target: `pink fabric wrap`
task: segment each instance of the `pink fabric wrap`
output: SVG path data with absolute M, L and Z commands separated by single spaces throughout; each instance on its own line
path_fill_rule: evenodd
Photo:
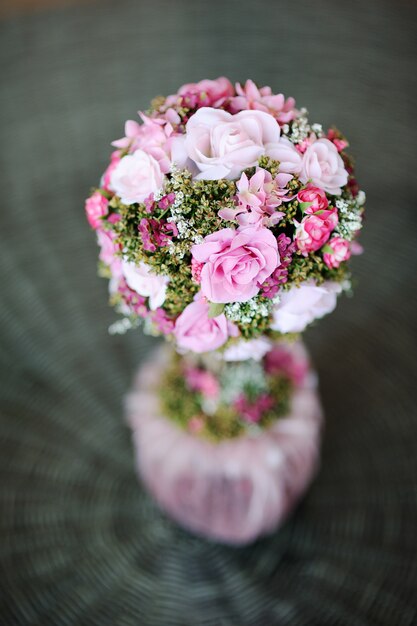
M 316 375 L 310 369 L 301 385 L 295 391 L 288 416 L 281 418 L 267 430 L 218 443 L 213 443 L 188 433 L 160 414 L 157 397 L 153 390 L 159 381 L 161 372 L 168 358 L 168 349 L 163 347 L 139 370 L 134 390 L 127 399 L 128 422 L 132 430 L 137 469 L 146 486 L 160 506 L 182 525 L 198 534 L 226 543 L 235 545 L 249 543 L 261 535 L 269 533 L 282 523 L 312 480 L 318 464 L 322 411 L 318 396 Z M 304 347 L 299 343 L 292 348 L 302 361 L 307 358 Z

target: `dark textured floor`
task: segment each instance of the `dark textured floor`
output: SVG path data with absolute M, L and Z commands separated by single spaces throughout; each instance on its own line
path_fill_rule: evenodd
M 416 14 L 411 2 L 209 1 L 120 1 L 20 17 L 0 24 L 1 72 L 1 353 L 1 399 L 0 458 L 2 489 L 0 528 L 0 623 L 5 626 L 24 625 L 164 626 L 411 625 L 417 623 L 417 554 L 416 275 L 417 239 L 415 153 L 415 56 Z M 306 335 L 319 371 L 327 420 L 322 469 L 312 489 L 286 526 L 274 536 L 242 550 L 220 547 L 188 535 L 160 514 L 136 482 L 128 433 L 122 422 L 122 399 L 136 366 L 153 342 L 137 333 L 109 338 L 107 328 L 116 316 L 107 306 L 106 284 L 95 275 L 97 250 L 83 215 L 83 200 L 105 166 L 111 140 L 122 135 L 122 123 L 158 93 L 172 93 L 180 83 L 224 74 L 235 80 L 250 77 L 296 98 L 318 122 L 338 124 L 350 138 L 360 181 L 368 196 L 367 222 L 362 241 L 367 252 L 353 262 L 358 283 L 354 298 L 341 301 L 338 310 Z

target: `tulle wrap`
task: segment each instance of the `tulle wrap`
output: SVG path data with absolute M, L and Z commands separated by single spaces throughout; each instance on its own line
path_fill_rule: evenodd
M 147 488 L 161 507 L 183 526 L 196 533 L 221 542 L 238 545 L 251 542 L 261 535 L 272 532 L 285 519 L 313 478 L 318 465 L 322 411 L 318 395 L 316 374 L 310 369 L 294 393 L 289 414 L 277 420 L 269 429 L 256 431 L 237 438 L 215 443 L 188 433 L 161 414 L 155 388 L 169 356 L 169 348 L 164 346 L 154 353 L 138 372 L 134 388 L 127 400 L 127 419 L 132 430 L 137 470 Z M 308 360 L 304 346 L 300 342 L 290 348 L 299 360 Z

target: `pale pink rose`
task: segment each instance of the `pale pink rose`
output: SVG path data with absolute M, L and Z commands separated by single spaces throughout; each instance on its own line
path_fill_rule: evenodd
M 110 185 L 110 181 L 112 173 L 118 164 L 121 158 L 119 149 L 112 152 L 111 157 L 110 163 L 107 168 L 103 174 L 101 179 L 100 184 L 106 191 L 112 191 Z
M 163 305 L 166 295 L 166 289 L 169 282 L 169 277 L 157 274 L 155 274 L 147 264 L 143 262 L 136 264 L 123 260 L 122 265 L 122 272 L 129 287 L 134 291 L 140 295 L 149 298 L 149 309 L 154 310 Z
M 321 248 L 328 240 L 331 234 L 338 222 L 338 218 L 337 211 L 333 208 L 326 210 L 321 210 L 318 212 L 304 217 L 300 223 L 295 222 L 296 228 L 294 239 L 298 248 L 304 256 Z
M 262 360 L 266 353 L 272 349 L 273 343 L 266 337 L 260 337 L 256 339 L 246 340 L 241 340 L 227 347 L 223 354 L 223 359 L 226 361 L 239 361 L 251 359 L 258 361 Z
M 139 148 L 132 154 L 128 154 L 122 158 L 114 170 L 111 175 L 111 187 L 120 198 L 124 204 L 130 204 L 142 202 L 152 193 L 156 192 L 163 186 L 164 176 L 156 159 Z
M 313 281 L 307 281 L 299 286 L 294 286 L 290 290 L 282 292 L 280 301 L 273 310 L 273 321 L 271 325 L 271 329 L 284 333 L 302 332 L 311 322 L 331 312 L 335 309 L 337 301 L 337 295 L 341 292 L 342 288 L 339 283 L 328 281 L 320 285 L 316 285 Z
M 295 100 L 292 98 L 285 99 L 284 94 L 273 94 L 269 86 L 258 88 L 252 80 L 248 79 L 243 87 L 237 82 L 235 86 L 238 95 L 230 99 L 229 107 L 231 112 L 235 113 L 242 110 L 254 109 L 263 111 L 269 113 L 275 117 L 281 125 L 289 122 L 297 117 L 298 112 L 295 108 Z
M 270 146 L 274 147 L 278 143 L 280 135 L 279 125 L 271 115 L 260 111 L 243 111 L 235 115 L 219 109 L 204 107 L 198 110 L 186 124 L 186 136 L 181 138 L 176 138 L 172 156 L 173 160 L 180 166 L 188 166 L 189 162 L 196 173 L 196 179 L 219 179 L 224 178 L 233 179 L 238 177 L 245 168 L 255 166 L 260 156 L 266 153 Z
M 327 209 L 329 205 L 329 202 L 323 189 L 321 189 L 309 183 L 307 186 L 299 191 L 297 195 L 299 202 L 305 203 L 309 203 L 309 206 L 305 209 L 305 213 L 311 214 L 317 211 Z
M 224 314 L 218 316 L 213 318 L 209 318 L 209 304 L 204 298 L 197 296 L 193 303 L 188 305 L 177 319 L 175 324 L 174 333 L 179 350 L 190 350 L 197 353 L 201 353 L 217 349 L 225 343 L 230 336 L 236 336 L 238 332 L 237 328 L 227 320 Z
M 193 257 L 204 266 L 201 271 L 201 289 L 203 294 L 209 301 L 217 303 L 240 302 L 246 301 L 253 297 L 259 292 L 260 286 L 277 267 L 280 261 L 278 251 L 277 240 L 268 228 L 246 228 L 242 230 L 234 230 L 227 228 L 207 236 L 201 244 L 194 245 L 191 250 Z
M 88 221 L 90 225 L 93 229 L 97 229 L 101 224 L 101 218 L 108 214 L 108 200 L 98 191 L 96 191 L 86 200 L 85 205 L 85 209 Z
M 122 263 L 121 259 L 118 255 L 120 252 L 120 246 L 115 243 L 116 235 L 113 231 L 100 229 L 97 232 L 97 240 L 100 247 L 99 259 L 110 268 L 113 277 L 117 278 L 122 275 Z
M 350 244 L 351 243 L 339 236 L 335 236 L 323 247 L 323 259 L 326 265 L 331 269 L 337 268 L 342 262 L 346 261 L 350 258 L 351 254 Z
M 327 192 L 333 195 L 341 195 L 341 187 L 346 186 L 348 179 L 348 173 L 345 168 L 343 161 L 338 152 L 336 147 L 332 142 L 325 138 L 321 138 L 308 146 L 303 156 L 300 178 L 301 182 L 306 182 L 311 179 L 312 183 L 323 189 Z
M 280 172 L 295 174 L 300 174 L 302 167 L 302 157 L 293 144 L 286 136 L 281 136 L 278 143 L 270 144 L 267 148 L 267 155 L 273 159 L 280 162 L 279 169 Z

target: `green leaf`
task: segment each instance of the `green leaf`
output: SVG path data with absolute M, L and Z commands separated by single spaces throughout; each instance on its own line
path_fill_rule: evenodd
M 302 212 L 304 213 L 308 207 L 313 203 L 311 202 L 300 202 L 299 205 Z
M 225 307 L 226 306 L 222 303 L 211 303 L 213 302 L 209 303 L 209 309 L 208 316 L 209 318 L 213 318 L 217 317 L 222 314 Z
M 333 248 L 330 245 L 326 244 L 321 249 L 323 253 L 326 253 L 333 254 L 334 252 Z

